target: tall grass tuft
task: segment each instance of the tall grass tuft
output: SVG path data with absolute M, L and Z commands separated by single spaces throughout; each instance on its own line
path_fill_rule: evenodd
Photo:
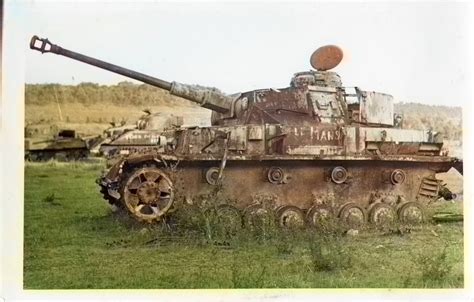
M 420 270 L 422 279 L 424 283 L 431 283 L 438 284 L 444 280 L 450 273 L 454 265 L 448 261 L 447 245 L 441 250 L 436 250 L 432 252 L 425 253 L 421 253 L 416 259 L 416 263 Z
M 232 288 L 263 288 L 265 283 L 266 278 L 268 278 L 268 268 L 260 262 L 256 263 L 257 262 L 248 261 L 244 264 L 236 260 L 234 260 L 230 269 L 231 271 L 231 278 Z
M 52 205 L 58 206 L 56 205 L 60 205 L 62 204 L 56 201 L 58 199 L 55 194 L 56 193 L 50 193 L 42 199 L 42 202 Z
M 222 206 L 226 204 L 232 204 L 231 200 L 224 199 L 219 196 L 219 189 L 217 188 L 212 193 L 201 195 L 194 199 L 192 204 L 184 203 L 178 207 L 180 208 L 170 219 L 171 230 L 175 230 L 182 235 L 185 234 L 197 238 L 201 238 L 207 242 L 216 243 L 225 243 L 240 233 L 242 226 L 242 220 L 238 213 L 233 216 L 230 210 L 228 214 L 222 210 Z
M 353 262 L 353 258 L 340 233 L 318 232 L 320 233 L 313 233 L 309 240 L 309 250 L 311 262 L 311 270 L 314 272 L 326 272 L 340 270 L 350 268 Z

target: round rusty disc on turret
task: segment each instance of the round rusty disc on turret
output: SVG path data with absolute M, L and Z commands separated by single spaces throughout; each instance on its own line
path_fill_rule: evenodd
M 325 71 L 334 68 L 341 62 L 343 57 L 343 53 L 342 49 L 337 46 L 333 45 L 327 45 L 319 48 L 311 54 L 310 62 L 312 67 L 319 71 Z

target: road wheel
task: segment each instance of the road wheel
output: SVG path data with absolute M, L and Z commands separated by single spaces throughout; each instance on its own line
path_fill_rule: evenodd
M 227 204 L 223 204 L 216 207 L 216 214 L 219 224 L 223 226 L 228 233 L 233 234 L 237 233 L 242 227 L 243 222 L 242 221 L 242 215 L 239 209 Z
M 358 229 L 362 228 L 365 224 L 366 220 L 366 214 L 364 209 L 360 206 L 354 203 L 346 203 L 341 209 L 338 216 L 342 222 L 343 223 L 349 227 L 353 229 Z
M 258 228 L 260 229 L 265 228 L 271 225 L 272 218 L 273 214 L 269 209 L 259 204 L 254 204 L 245 208 L 243 213 L 244 217 L 244 222 L 247 227 L 254 228 Z
M 413 202 L 409 202 L 402 204 L 398 209 L 398 214 L 399 220 L 405 223 L 416 224 L 422 223 L 424 220 L 424 211 L 422 207 L 419 203 Z
M 305 224 L 304 214 L 302 210 L 295 206 L 288 205 L 279 208 L 276 214 L 278 220 L 278 224 L 282 227 L 292 229 L 303 228 Z
M 319 204 L 311 207 L 308 212 L 306 216 L 309 225 L 319 230 L 324 230 L 333 225 L 334 221 L 334 215 L 332 211 L 330 206 L 321 204 Z
M 394 209 L 389 205 L 384 203 L 379 202 L 372 205 L 369 210 L 369 221 L 375 225 L 378 226 L 383 226 L 392 224 L 396 220 L 397 216 L 397 215 Z

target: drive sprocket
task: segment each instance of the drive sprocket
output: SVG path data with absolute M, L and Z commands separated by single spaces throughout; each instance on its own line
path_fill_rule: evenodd
M 121 200 L 124 207 L 134 218 L 140 221 L 151 223 L 161 220 L 164 216 L 172 207 L 174 199 L 174 191 L 173 184 L 169 177 L 161 170 L 155 167 L 142 167 L 134 170 L 123 179 L 122 185 Z

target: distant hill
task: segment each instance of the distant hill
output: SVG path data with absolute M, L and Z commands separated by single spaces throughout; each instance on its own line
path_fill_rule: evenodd
M 170 105 L 174 104 L 187 105 L 190 103 L 182 99 L 172 96 L 167 91 L 145 84 L 136 84 L 126 81 L 113 85 L 101 85 L 94 83 L 81 83 L 77 85 L 43 84 L 26 84 L 25 95 L 25 101 L 26 105 L 34 104 L 41 105 L 59 102 L 60 104 L 75 103 L 80 103 L 86 105 L 105 103 L 109 104 L 142 106 L 153 104 Z
M 184 107 L 186 112 L 196 118 L 209 119 L 209 111 L 180 98 L 172 96 L 166 91 L 144 84 L 136 84 L 127 81 L 112 85 L 101 85 L 93 83 L 83 83 L 76 85 L 42 84 L 26 84 L 25 93 L 25 100 L 26 106 L 25 119 L 28 124 L 42 123 L 51 124 L 58 123 L 62 117 L 62 122 L 71 123 L 95 123 L 106 124 L 112 121 L 120 121 L 125 120 L 132 122 L 141 115 L 144 108 L 150 108 L 154 111 L 176 112 L 176 106 Z M 438 106 L 415 103 L 395 103 L 395 111 L 404 115 L 403 127 L 414 129 L 426 129 L 431 128 L 442 133 L 443 138 L 450 140 L 460 140 L 462 136 L 462 109 L 458 107 Z
M 454 107 L 434 105 L 428 105 L 416 103 L 395 103 L 395 112 L 403 114 L 403 127 L 411 129 L 428 129 L 430 128 L 441 133 L 444 138 L 450 140 L 462 140 L 462 107 Z

